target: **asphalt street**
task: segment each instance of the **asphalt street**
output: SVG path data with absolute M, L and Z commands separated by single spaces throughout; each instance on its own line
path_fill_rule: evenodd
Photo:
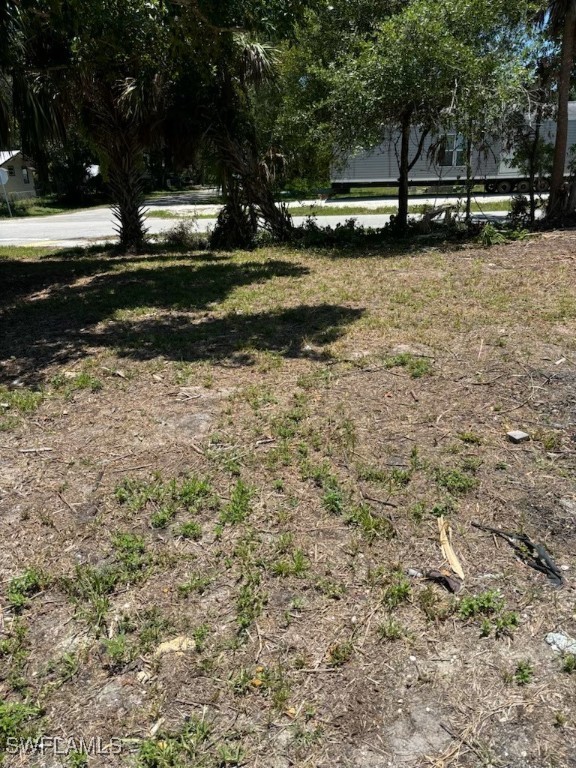
M 115 239 L 116 222 L 109 207 L 99 207 L 70 213 L 36 217 L 26 217 L 0 220 L 0 245 L 21 245 L 70 247 Z M 319 226 L 334 226 L 338 223 L 343 223 L 351 217 L 347 215 L 322 215 L 332 207 L 359 206 L 366 208 L 393 205 L 395 201 L 388 198 L 350 201 L 302 201 L 294 205 L 315 205 L 317 212 L 316 220 Z M 195 220 L 198 231 L 205 232 L 214 227 L 219 206 L 189 204 L 182 200 L 150 201 L 149 210 L 171 211 L 180 214 L 196 213 L 214 218 L 202 218 Z M 146 224 L 149 234 L 160 234 L 174 228 L 179 219 L 148 217 Z M 360 225 L 368 227 L 383 227 L 390 219 L 390 215 L 376 214 L 353 215 Z M 448 202 L 455 198 L 437 197 L 423 198 L 419 197 L 412 202 L 419 204 Z M 500 200 L 505 201 L 507 197 L 482 196 L 476 198 L 477 202 Z M 496 219 L 504 217 L 506 212 L 489 212 L 488 217 Z M 305 221 L 305 217 L 295 217 L 294 221 L 297 226 Z

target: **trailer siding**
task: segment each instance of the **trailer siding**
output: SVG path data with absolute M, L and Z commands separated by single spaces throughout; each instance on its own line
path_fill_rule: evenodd
M 372 149 L 360 152 L 334 165 L 331 174 L 331 182 L 337 184 L 350 184 L 354 185 L 383 183 L 392 184 L 398 181 L 400 138 L 399 132 L 389 132 L 383 143 Z M 523 174 L 516 168 L 511 165 L 511 153 L 503 152 L 500 140 L 496 138 L 487 142 L 488 149 L 480 151 L 473 149 L 472 154 L 473 177 L 479 181 L 490 180 L 522 178 Z M 410 172 L 409 177 L 411 183 L 419 181 L 437 183 L 458 181 L 463 182 L 466 178 L 466 166 L 444 166 L 432 161 L 430 150 L 433 144 L 438 141 L 438 136 L 428 135 L 424 141 L 422 154 Z M 576 102 L 570 102 L 569 110 L 568 146 L 576 145 Z M 556 126 L 554 120 L 547 120 L 541 126 L 541 137 L 552 146 L 555 140 Z M 419 128 L 413 128 L 410 140 L 410 158 L 415 156 L 421 134 Z M 566 173 L 568 173 L 570 157 L 568 153 L 566 160 Z

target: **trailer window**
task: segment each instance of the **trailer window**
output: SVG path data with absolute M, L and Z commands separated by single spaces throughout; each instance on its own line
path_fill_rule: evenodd
M 30 180 L 28 168 L 24 167 L 22 169 L 23 182 L 26 184 L 30 183 Z
M 460 166 L 464 165 L 464 158 L 463 137 L 458 134 L 448 134 L 446 137 L 445 147 L 440 157 L 440 165 L 444 167 L 449 166 Z

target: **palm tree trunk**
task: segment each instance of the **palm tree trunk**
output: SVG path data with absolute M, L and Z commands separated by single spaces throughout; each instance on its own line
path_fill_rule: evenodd
M 130 251 L 140 251 L 144 244 L 145 237 L 144 188 L 142 152 L 137 142 L 124 141 L 121 146 L 117 144 L 108 150 L 109 166 L 109 184 L 113 197 L 114 202 L 112 208 L 113 213 L 118 222 L 117 230 L 120 238 L 120 247 L 123 252 Z M 113 149 L 122 150 L 117 152 Z
M 576 32 L 576 0 L 568 0 L 564 22 L 561 49 L 561 60 L 558 81 L 558 107 L 557 124 L 550 192 L 547 211 L 548 218 L 557 218 L 562 214 L 563 190 L 568 134 L 568 106 L 571 76 L 574 57 L 574 47 Z
M 108 182 L 113 195 L 114 202 L 112 206 L 112 212 L 118 221 L 117 231 L 120 237 L 120 250 L 124 252 L 130 251 L 139 252 L 144 244 L 144 237 L 146 233 L 144 226 L 144 192 L 142 174 L 140 163 L 136 162 L 134 157 L 126 156 L 117 160 L 117 164 L 111 169 Z

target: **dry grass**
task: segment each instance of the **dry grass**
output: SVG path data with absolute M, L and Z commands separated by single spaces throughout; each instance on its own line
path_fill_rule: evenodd
M 574 519 L 576 320 L 574 234 L 564 233 L 507 246 L 379 254 L 295 253 L 279 250 L 224 256 L 159 254 L 129 259 L 12 253 L 2 264 L 5 278 L 0 429 L 0 576 L 3 611 L 0 640 L 0 741 L 32 733 L 77 739 L 123 739 L 121 755 L 89 756 L 88 765 L 161 767 L 424 766 L 556 768 L 576 765 L 574 680 L 567 664 L 544 643 L 550 630 L 576 635 L 572 573 L 576 569 Z M 471 521 L 528 533 L 566 567 L 566 586 L 559 590 L 516 558 L 507 544 L 471 527 Z M 458 596 L 406 571 L 441 567 L 436 516 L 443 513 L 452 521 L 453 544 L 467 578 Z M 530 432 L 531 442 L 515 446 L 505 440 L 512 427 Z M 5 766 L 40 764 L 40 758 L 5 755 Z M 72 753 L 47 765 L 84 765 L 82 755 Z

